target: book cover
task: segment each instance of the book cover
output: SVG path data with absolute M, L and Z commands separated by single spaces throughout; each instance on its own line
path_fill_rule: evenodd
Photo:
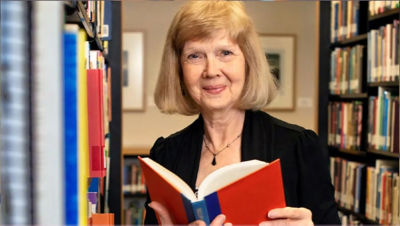
M 103 100 L 103 71 L 99 69 L 91 69 L 87 71 L 87 88 L 88 108 L 89 142 L 89 149 L 90 171 L 90 177 L 104 177 L 106 172 L 105 173 L 104 152 L 104 139 Z
M 226 222 L 230 222 L 233 224 L 256 224 L 268 220 L 267 215 L 268 211 L 274 208 L 281 208 L 286 206 L 281 170 L 280 160 L 278 159 L 269 164 L 258 160 L 247 161 L 234 164 L 223 167 L 215 171 L 206 177 L 199 187 L 197 197 L 189 186 L 179 177 L 149 158 L 144 158 L 138 157 L 144 174 L 146 183 L 151 199 L 160 203 L 168 209 L 175 224 L 186 224 L 198 219 L 204 220 L 208 225 L 217 215 L 222 213 L 226 215 Z
M 78 224 L 78 155 L 78 140 L 77 133 L 78 129 L 77 120 L 77 75 L 78 55 L 77 50 L 78 40 L 77 33 L 73 31 L 71 32 L 67 26 L 63 34 L 64 40 L 64 72 L 64 88 L 64 123 L 65 134 L 64 137 L 64 163 L 65 169 L 64 173 L 65 177 L 65 194 L 67 198 L 65 201 L 65 223 L 74 225 Z M 76 28 L 71 28 L 71 30 L 80 28 L 77 25 Z

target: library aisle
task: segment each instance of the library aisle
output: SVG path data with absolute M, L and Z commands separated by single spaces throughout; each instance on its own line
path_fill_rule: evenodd
M 121 3 L 112 1 L 0 1 L 0 44 L 0 91 L 0 223 L 7 225 L 112 225 L 121 223 L 121 86 L 121 63 Z

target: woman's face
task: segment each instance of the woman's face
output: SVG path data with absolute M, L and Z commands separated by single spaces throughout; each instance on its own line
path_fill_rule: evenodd
M 200 107 L 202 111 L 211 111 L 228 110 L 234 107 L 240 97 L 245 81 L 245 58 L 238 44 L 230 39 L 228 35 L 223 31 L 218 31 L 211 39 L 197 40 L 190 40 L 185 43 L 180 60 L 182 67 L 184 83 L 189 94 Z

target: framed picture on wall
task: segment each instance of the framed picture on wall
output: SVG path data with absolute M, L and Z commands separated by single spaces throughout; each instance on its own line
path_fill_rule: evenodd
M 278 91 L 274 99 L 266 108 L 266 110 L 287 111 L 293 111 L 295 108 L 295 74 L 296 40 L 296 36 L 288 34 L 260 34 L 260 39 L 262 47 L 269 65 L 270 71 L 277 81 Z
M 123 39 L 122 66 L 122 107 L 123 111 L 145 111 L 145 102 L 144 79 L 144 32 L 140 31 L 124 31 L 122 39 Z

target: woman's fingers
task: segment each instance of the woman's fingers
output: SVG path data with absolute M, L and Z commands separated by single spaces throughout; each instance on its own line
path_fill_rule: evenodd
M 211 222 L 210 226 L 219 226 L 223 225 L 226 219 L 226 216 L 222 214 L 220 214 L 216 217 L 215 217 L 213 221 Z
M 312 215 L 311 211 L 305 208 L 300 208 L 286 207 L 284 208 L 277 208 L 269 211 L 268 214 L 269 221 L 262 222 L 258 225 L 263 226 L 288 225 L 304 225 L 308 226 L 308 225 L 312 226 L 313 224 L 312 219 Z
M 205 222 L 200 220 L 196 220 L 196 221 L 190 223 L 189 226 L 206 226 Z
M 272 219 L 286 218 L 295 219 L 312 219 L 312 215 L 311 211 L 305 208 L 300 208 L 286 207 L 284 208 L 279 208 L 273 209 L 268 212 L 268 217 Z
M 150 207 L 156 212 L 160 219 L 162 225 L 172 225 L 173 223 L 168 211 L 163 205 L 155 201 L 153 201 L 147 205 Z

